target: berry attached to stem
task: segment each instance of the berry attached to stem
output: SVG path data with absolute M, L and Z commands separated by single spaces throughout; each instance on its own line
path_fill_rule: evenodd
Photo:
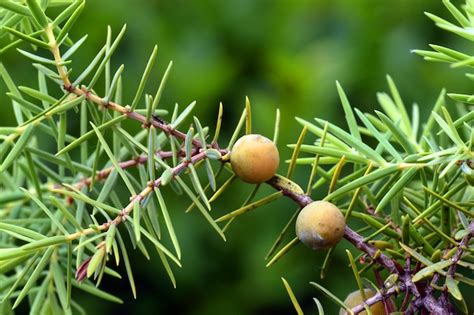
M 239 178 L 248 183 L 262 183 L 272 178 L 275 174 L 279 164 L 279 153 L 274 143 L 264 136 L 256 134 L 250 134 L 244 136 L 237 140 L 231 151 L 230 158 L 232 169 Z
M 342 238 L 344 234 L 345 218 L 339 209 L 331 203 L 326 201 L 314 201 L 303 208 L 300 212 L 296 220 L 296 233 L 299 240 L 307 246 L 314 250 L 330 248 L 337 244 Z
M 355 307 L 371 297 L 375 295 L 375 292 L 372 290 L 367 288 L 363 290 L 365 295 L 365 300 L 363 298 L 361 294 L 360 290 L 355 291 L 349 294 L 344 301 L 344 304 L 351 308 Z M 368 307 L 373 315 L 382 315 L 386 314 L 385 309 L 383 303 L 380 301 Z M 348 313 L 344 309 L 340 309 L 339 315 L 344 315 Z M 367 315 L 367 311 L 359 312 L 359 315 Z

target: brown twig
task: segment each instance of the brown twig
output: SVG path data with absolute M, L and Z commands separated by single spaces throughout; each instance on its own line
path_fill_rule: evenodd
M 364 304 L 372 305 L 396 293 L 398 289 L 412 293 L 416 298 L 411 307 L 418 308 L 422 306 L 433 314 L 443 314 L 443 304 L 436 300 L 429 289 L 421 295 L 416 285 L 412 282 L 412 274 L 410 270 L 405 270 L 396 262 L 375 247 L 365 242 L 362 236 L 346 226 L 344 232 L 344 238 L 350 242 L 357 248 L 368 255 L 381 266 L 390 272 L 398 275 L 400 283 L 395 287 L 388 289 L 385 293 L 379 292 L 364 303 L 354 308 L 353 311 L 357 313 L 363 310 Z M 153 119 L 148 121 L 146 117 L 132 110 L 127 106 L 123 106 L 114 102 L 106 101 L 85 88 L 72 86 L 65 68 L 62 64 L 60 52 L 51 26 L 47 26 L 46 31 L 50 43 L 50 49 L 53 54 L 58 73 L 64 84 L 64 89 L 69 92 L 78 96 L 83 96 L 89 101 L 101 107 L 107 108 L 125 115 L 129 118 L 138 121 L 145 127 L 152 125 L 166 133 L 182 140 L 186 140 L 186 134 L 159 120 Z M 111 224 L 120 224 L 133 210 L 134 204 L 141 201 L 157 187 L 161 186 L 161 177 L 151 182 L 148 186 L 137 195 L 132 197 L 130 202 L 116 218 L 99 226 L 99 230 L 107 230 Z M 190 161 L 186 160 L 172 169 L 173 176 L 178 175 L 191 164 L 194 164 L 206 158 L 205 152 L 199 150 L 203 146 L 198 139 L 193 139 L 192 143 L 196 150 Z M 303 207 L 313 201 L 310 196 L 292 191 L 278 185 L 278 181 L 268 181 L 270 185 Z M 453 263 L 447 274 L 454 275 L 457 263 L 461 258 L 465 247 L 474 233 L 474 223 L 470 224 L 470 233 L 459 243 L 459 247 L 452 259 Z M 120 167 L 125 168 L 144 163 L 147 157 L 140 157 L 136 159 L 123 162 Z M 90 234 L 98 230 L 89 228 L 69 235 L 69 240 L 75 239 L 83 235 Z M 96 178 L 103 179 L 109 175 L 113 168 L 108 168 L 98 173 Z M 84 179 L 81 185 L 86 185 L 90 184 L 91 179 Z
M 175 129 L 170 125 L 158 120 L 152 119 L 147 121 L 146 117 L 136 112 L 131 111 L 130 107 L 121 105 L 110 101 L 104 103 L 104 99 L 83 87 L 83 88 L 72 86 L 70 80 L 63 64 L 59 48 L 52 28 L 52 24 L 49 24 L 45 30 L 49 40 L 50 50 L 53 55 L 58 73 L 63 83 L 64 90 L 75 95 L 84 97 L 91 102 L 97 105 L 126 115 L 132 119 L 141 122 L 143 127 L 148 127 L 151 125 L 167 133 L 183 140 L 186 138 L 186 134 L 180 131 Z M 202 145 L 198 139 L 193 139 L 192 142 L 196 148 L 201 148 Z
M 421 294 L 412 279 L 412 273 L 409 268 L 406 271 L 402 266 L 375 247 L 365 242 L 364 238 L 346 225 L 344 232 L 344 238 L 354 245 L 354 246 L 368 255 L 381 266 L 391 273 L 399 276 L 400 283 L 397 285 L 401 290 L 410 292 L 415 296 L 416 300 L 420 304 L 431 313 L 437 315 L 442 315 L 444 307 L 441 302 L 436 300 L 432 294 Z M 274 181 L 270 180 L 268 183 L 277 190 L 281 190 L 283 194 L 293 200 L 302 207 L 305 206 L 313 201 L 308 195 L 297 193 L 279 186 L 278 181 Z
M 109 102 L 104 104 L 103 99 L 92 92 L 85 89 L 86 88 L 81 88 L 69 86 L 63 87 L 68 91 L 78 96 L 84 95 L 86 99 L 95 104 L 99 106 L 103 106 L 108 109 L 127 115 L 131 119 L 135 120 L 141 123 L 145 127 L 152 125 L 170 135 L 174 136 L 183 140 L 186 138 L 186 134 L 174 128 L 170 125 L 160 121 L 153 119 L 147 121 L 146 117 L 134 111 L 132 111 L 128 108 L 114 102 L 109 101 Z M 203 147 L 198 139 L 193 139 L 193 145 L 197 148 Z
M 469 224 L 468 228 L 468 232 L 461 240 L 458 245 L 458 249 L 457 250 L 451 259 L 452 263 L 447 272 L 448 275 L 454 278 L 458 262 L 461 259 L 464 252 L 465 248 L 467 248 L 471 239 L 474 235 L 474 220 Z
M 135 158 L 117 163 L 121 169 L 125 169 L 133 167 L 141 164 L 145 164 L 148 160 L 148 156 L 144 155 L 140 155 Z M 95 176 L 95 181 L 101 181 L 106 179 L 115 168 L 116 167 L 112 166 L 103 169 L 97 172 Z M 89 186 L 92 182 L 92 176 L 88 177 L 85 177 L 71 185 L 79 190 L 85 186 Z M 162 159 L 167 159 L 173 157 L 173 151 L 161 151 L 161 150 L 154 153 Z M 223 156 L 229 152 L 228 150 L 222 149 L 217 149 Z M 183 157 L 185 156 L 185 152 L 181 150 L 177 152 L 177 156 Z M 199 151 L 196 149 L 191 150 L 191 155 L 194 155 Z M 208 147 L 214 147 L 209 145 Z
M 398 290 L 402 291 L 407 289 L 402 286 L 396 287 L 395 286 L 390 288 L 386 291 L 385 292 L 381 291 L 378 292 L 373 296 L 369 298 L 364 302 L 352 308 L 352 311 L 356 314 L 361 313 L 359 312 L 365 311 L 365 305 L 369 306 L 369 307 L 381 301 L 388 299 L 390 296 L 398 294 Z
M 135 203 L 140 202 L 154 190 L 155 188 L 160 187 L 162 181 L 162 177 L 150 182 L 145 189 L 144 189 L 137 195 L 132 197 L 129 203 L 126 207 L 122 209 L 121 213 L 112 220 L 104 223 L 94 228 L 88 228 L 68 235 L 67 239 L 70 241 L 79 238 L 80 236 L 95 233 L 99 230 L 101 231 L 105 231 L 113 224 L 117 225 L 121 223 L 133 210 Z M 185 160 L 173 168 L 171 170 L 172 176 L 174 177 L 178 175 L 188 167 L 189 165 L 198 163 L 200 161 L 206 158 L 206 151 L 202 151 L 192 156 L 190 160 Z M 61 193 L 61 189 L 53 188 L 51 190 L 52 192 Z
M 125 169 L 133 167 L 142 164 L 146 163 L 148 160 L 148 156 L 144 155 L 140 155 L 135 158 L 125 161 L 117 163 L 121 169 Z M 95 180 L 98 181 L 105 180 L 116 167 L 112 166 L 103 169 L 97 172 L 95 176 Z M 91 177 L 86 177 L 80 180 L 73 184 L 74 187 L 80 190 L 82 187 L 89 186 L 92 182 L 93 176 L 89 176 Z M 173 151 L 157 151 L 155 154 L 163 159 L 169 158 L 173 156 Z
M 365 242 L 364 238 L 360 235 L 351 229 L 346 225 L 344 233 L 344 237 L 356 247 L 367 254 L 373 259 L 390 272 L 393 273 L 397 273 L 401 272 L 402 268 L 397 264 L 388 256 L 380 252 L 380 250 L 373 246 Z M 299 205 L 303 207 L 307 205 L 313 201 L 311 197 L 305 194 L 299 194 L 293 191 L 287 189 L 279 185 L 277 181 L 270 180 L 268 183 L 274 188 L 283 192 L 284 195 L 288 197 L 294 201 Z

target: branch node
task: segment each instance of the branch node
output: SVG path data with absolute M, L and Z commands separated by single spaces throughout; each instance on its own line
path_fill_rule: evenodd
M 118 215 L 120 218 L 121 216 L 122 221 L 126 221 L 128 216 L 128 213 L 126 209 L 124 207 Z
M 74 86 L 71 84 L 64 84 L 63 86 L 64 90 L 70 93 L 73 93 L 74 89 Z
M 155 182 L 152 180 L 151 180 L 147 183 L 148 184 L 146 185 L 152 189 L 156 188 L 155 187 Z

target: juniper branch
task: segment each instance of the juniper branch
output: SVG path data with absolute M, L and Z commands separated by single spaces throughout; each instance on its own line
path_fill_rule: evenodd
M 145 164 L 148 160 L 148 156 L 144 155 L 140 155 L 136 157 L 122 162 L 119 162 L 119 166 L 123 169 L 125 169 L 137 166 L 141 164 Z M 116 167 L 112 166 L 103 169 L 97 172 L 95 176 L 95 180 L 98 181 L 105 180 Z M 80 189 L 86 186 L 89 186 L 92 182 L 92 176 L 86 177 L 81 179 L 72 185 L 76 188 Z M 167 159 L 173 157 L 174 152 L 170 151 L 163 151 L 159 150 L 154 154 L 162 159 Z M 182 151 L 177 152 L 179 156 L 184 156 L 184 152 Z
M 384 254 L 378 249 L 374 246 L 367 243 L 361 235 L 346 226 L 344 233 L 344 237 L 356 247 L 367 254 L 376 261 L 387 270 L 392 273 L 401 273 L 402 269 L 400 265 L 394 262 L 391 258 Z M 268 183 L 274 188 L 283 192 L 283 194 L 291 199 L 295 202 L 302 207 L 306 206 L 313 201 L 311 197 L 305 194 L 299 194 L 293 191 L 287 189 L 278 184 L 278 182 L 270 180 Z
M 344 231 L 344 238 L 354 245 L 357 248 L 368 255 L 380 265 L 393 274 L 397 274 L 400 280 L 399 289 L 411 292 L 424 307 L 433 314 L 442 315 L 444 307 L 440 301 L 437 301 L 431 293 L 425 294 L 421 294 L 412 280 L 412 273 L 403 269 L 397 262 L 386 255 L 374 246 L 366 242 L 364 238 L 346 225 Z M 291 199 L 302 207 L 306 206 L 313 201 L 310 196 L 286 189 L 278 184 L 278 182 L 270 180 L 268 183 L 274 188 L 283 192 L 283 194 Z
M 97 232 L 97 230 L 102 231 L 106 231 L 112 224 L 119 225 L 133 210 L 135 203 L 139 203 L 155 189 L 161 186 L 162 182 L 162 177 L 148 183 L 147 187 L 143 189 L 140 193 L 135 196 L 132 196 L 130 202 L 126 207 L 122 209 L 121 213 L 116 216 L 113 220 L 105 222 L 97 227 L 92 228 L 88 228 L 68 235 L 66 239 L 70 241 L 78 238 L 83 235 L 87 235 L 92 234 Z M 207 158 L 205 151 L 201 151 L 193 156 L 190 160 L 185 160 L 183 161 L 175 167 L 171 169 L 172 176 L 174 177 L 178 175 L 186 169 L 191 165 L 195 164 L 204 159 Z M 62 193 L 62 190 L 57 188 L 52 188 L 51 191 L 60 194 Z
M 452 263 L 447 272 L 447 275 L 452 277 L 454 278 L 458 262 L 460 261 L 464 252 L 465 248 L 467 248 L 472 237 L 474 237 L 474 219 L 469 225 L 467 234 L 462 238 L 458 245 L 458 249 L 457 250 L 451 259 Z
M 134 110 L 137 101 L 138 103 L 139 96 L 134 101 L 132 107 L 120 105 L 121 101 L 111 102 L 110 97 L 113 93 L 110 82 L 106 82 L 106 92 L 107 96 L 103 97 L 98 96 L 92 89 L 91 87 L 87 88 L 71 82 L 68 71 L 65 65 L 66 63 L 61 56 L 59 48 L 61 41 L 62 34 L 66 34 L 66 31 L 61 31 L 60 35 L 56 38 L 53 31 L 53 23 L 48 24 L 48 22 L 42 14 L 38 14 L 39 6 L 33 6 L 38 9 L 32 12 L 36 12 L 35 18 L 41 21 L 36 27 L 44 28 L 48 43 L 44 43 L 41 47 L 48 47 L 54 58 L 54 64 L 57 71 L 57 75 L 53 74 L 55 80 L 58 76 L 60 80 L 59 84 L 66 93 L 61 100 L 72 101 L 76 101 L 80 102 L 84 99 L 88 101 L 86 104 L 92 107 L 96 105 L 101 109 L 108 109 L 114 111 L 123 115 L 130 119 L 140 122 L 143 128 L 147 128 L 153 125 L 155 127 L 159 129 L 172 138 L 173 144 L 173 151 L 159 151 L 155 153 L 156 147 L 153 145 L 149 145 L 148 156 L 139 155 L 132 159 L 118 163 L 118 167 L 113 156 L 109 154 L 111 159 L 114 161 L 114 167 L 108 167 L 98 172 L 95 173 L 98 163 L 94 165 L 92 176 L 83 178 L 74 184 L 71 189 L 69 185 L 64 187 L 72 190 L 82 188 L 89 185 L 96 180 L 102 180 L 107 178 L 113 170 L 118 168 L 118 170 L 131 168 L 143 164 L 153 157 L 154 153 L 164 159 L 169 157 L 178 158 L 184 155 L 182 149 L 174 150 L 175 139 L 189 142 L 192 141 L 192 150 L 190 145 L 187 146 L 188 155 L 187 158 L 177 165 L 174 163 L 175 167 L 170 170 L 173 177 L 177 176 L 183 172 L 189 167 L 206 159 L 206 152 L 203 151 L 207 148 L 217 148 L 221 154 L 228 156 L 230 152 L 229 150 L 219 150 L 219 146 L 217 143 L 218 130 L 211 146 L 205 146 L 204 136 L 194 139 L 191 137 L 186 138 L 186 134 L 180 131 L 175 129 L 175 125 L 166 123 L 160 120 L 150 119 L 150 112 L 152 112 L 155 106 L 148 107 L 148 112 L 146 116 L 140 114 Z M 453 314 L 454 312 L 448 293 L 454 293 L 446 286 L 441 288 L 435 284 L 440 277 L 440 275 L 446 275 L 454 279 L 456 274 L 456 268 L 460 264 L 464 254 L 469 248 L 469 243 L 474 235 L 474 222 L 471 222 L 467 230 L 467 234 L 458 242 L 452 239 L 450 243 L 454 244 L 454 249 L 451 244 L 447 249 L 453 255 L 450 259 L 451 264 L 446 273 L 442 272 L 435 272 L 434 275 L 430 281 L 419 281 L 413 282 L 413 277 L 421 268 L 421 266 L 426 266 L 428 268 L 429 263 L 417 263 L 415 268 L 412 269 L 412 264 L 410 256 L 407 256 L 405 267 L 403 269 L 398 262 L 398 258 L 391 258 L 380 249 L 368 243 L 368 239 L 361 236 L 362 232 L 358 233 L 347 226 L 344 228 L 344 237 L 359 250 L 363 252 L 362 255 L 371 257 L 372 259 L 368 265 L 376 264 L 381 266 L 390 273 L 398 276 L 396 284 L 392 287 L 387 289 L 384 285 L 380 278 L 377 284 L 381 290 L 374 296 L 370 298 L 363 303 L 351 309 L 354 313 L 358 313 L 364 311 L 365 307 L 387 299 L 401 291 L 406 293 L 406 302 L 410 304 L 408 310 L 409 313 L 421 310 L 423 312 L 427 310 L 433 314 Z M 416 131 L 413 133 L 409 118 L 403 110 L 401 115 L 397 115 L 402 117 L 400 124 L 402 131 L 408 131 L 406 132 L 401 132 L 402 137 L 397 138 L 398 125 L 389 126 L 394 130 L 390 131 L 395 134 L 395 138 L 388 133 L 384 137 L 382 142 L 377 136 L 378 132 L 370 132 L 371 122 L 370 117 L 364 120 L 364 116 L 357 112 L 360 117 L 368 129 L 363 128 L 359 132 L 359 127 L 353 117 L 352 120 L 348 119 L 349 127 L 352 135 L 356 135 L 355 139 L 361 140 L 359 133 L 361 132 L 365 135 L 374 136 L 379 139 L 380 144 L 376 151 L 366 150 L 369 154 L 369 156 L 362 154 L 355 154 L 351 157 L 356 161 L 361 160 L 369 162 L 366 174 L 370 173 L 370 168 L 374 162 L 375 167 L 398 166 L 398 171 L 414 167 L 421 168 L 432 166 L 434 162 L 441 164 L 450 162 L 449 160 L 453 157 L 454 151 L 449 154 L 436 153 L 437 150 L 430 150 L 436 152 L 423 152 L 421 142 L 419 144 L 416 138 Z M 77 229 L 74 233 L 68 236 L 67 241 L 70 241 L 79 237 L 85 235 L 100 231 L 106 231 L 111 227 L 119 224 L 126 219 L 129 214 L 135 209 L 138 213 L 140 209 L 135 206 L 142 206 L 142 201 L 153 192 L 153 190 L 162 185 L 164 176 L 163 174 L 160 178 L 150 181 L 146 187 L 137 195 L 132 195 L 126 207 L 122 209 L 120 213 L 115 218 L 111 220 L 107 215 L 105 216 L 108 221 L 96 227 L 82 230 L 84 228 L 80 226 L 82 222 L 75 225 Z M 432 224 L 431 221 L 427 220 L 427 217 L 435 212 L 439 204 L 444 203 L 448 206 L 461 211 L 464 211 L 467 216 L 471 216 L 468 209 L 464 210 L 461 206 L 456 207 L 456 203 L 450 204 L 447 196 L 441 196 L 439 202 L 430 206 L 431 212 L 426 211 L 421 211 L 413 225 L 417 228 L 416 232 L 421 229 L 420 223 L 427 222 L 431 228 Z M 278 186 L 278 181 L 272 181 L 272 180 L 267 183 L 279 191 L 280 191 L 299 205 L 303 207 L 313 201 L 309 194 L 299 193 L 282 186 Z M 465 150 L 467 146 L 463 143 L 463 139 L 457 133 L 460 131 L 459 124 L 453 123 L 450 117 L 446 117 L 446 122 L 443 121 L 441 116 L 432 116 L 444 123 L 445 127 L 443 132 L 453 139 L 455 144 L 461 147 Z M 420 154 L 408 156 L 399 163 L 398 159 L 402 159 L 402 155 L 396 149 L 392 148 L 390 143 L 394 140 L 403 146 L 407 144 L 408 151 L 412 150 L 411 145 L 415 149 L 413 153 L 417 152 Z M 352 209 L 355 203 L 359 201 L 358 193 L 363 189 L 371 190 L 373 186 L 375 191 L 377 183 L 375 183 L 371 188 L 367 183 L 362 186 L 358 186 L 355 191 L 354 195 L 346 213 L 346 219 L 351 215 Z M 47 118 L 54 114 L 58 113 L 64 109 L 64 102 L 57 102 L 55 105 L 45 111 L 44 115 L 40 115 L 39 120 Z M 338 173 L 342 168 L 342 163 L 340 168 L 336 167 L 330 186 L 330 192 L 335 188 L 337 189 L 336 185 L 344 182 L 338 178 Z M 28 126 L 21 126 L 16 128 L 15 133 L 5 137 L 6 143 L 11 142 L 25 130 Z M 454 177 L 448 184 L 442 183 L 438 185 L 433 184 L 434 190 L 438 187 L 444 187 L 441 192 L 444 194 L 449 190 L 453 192 L 458 191 L 450 188 L 450 185 L 455 183 L 456 177 Z M 382 163 L 385 158 L 382 158 L 384 150 L 389 152 L 398 161 L 395 165 L 393 161 L 389 161 L 386 163 Z M 435 231 L 440 235 L 449 240 L 450 238 L 449 232 L 455 231 L 450 224 L 446 226 L 446 234 L 441 234 L 438 230 L 434 229 L 434 234 L 427 234 L 430 235 L 436 235 Z M 375 198 L 371 198 L 370 203 L 374 206 L 380 198 L 387 190 L 381 189 Z M 311 187 L 313 175 L 314 175 L 319 162 L 319 152 L 313 167 L 314 174 L 312 172 L 308 187 Z M 472 156 L 472 151 L 467 152 L 458 153 L 457 157 L 464 159 Z M 245 112 L 248 117 L 247 121 L 247 131 L 250 132 L 251 128 L 250 110 Z M 391 123 L 392 117 L 389 112 L 389 118 L 385 118 L 380 121 L 374 118 L 375 122 L 379 124 L 385 121 Z M 411 190 L 412 187 L 408 187 L 408 182 L 399 181 L 399 186 Z M 354 149 L 359 150 L 348 142 L 347 151 L 350 155 Z M 402 102 L 399 100 L 399 96 L 395 95 L 394 100 L 399 109 L 404 107 L 402 103 L 399 107 L 398 104 Z M 440 297 L 437 300 L 434 295 L 435 290 L 443 290 Z M 394 229 L 394 233 L 403 234 L 398 228 L 396 223 L 392 226 Z M 349 103 L 345 105 L 346 117 L 348 112 L 352 113 Z M 324 138 L 326 135 L 328 123 L 325 123 L 325 131 L 323 132 L 322 143 L 324 143 Z M 430 202 L 427 201 L 427 195 L 425 192 L 425 208 L 430 204 L 432 200 L 430 197 Z M 451 169 L 447 166 L 442 174 L 448 174 L 447 178 L 452 175 L 447 172 Z M 391 112 L 396 112 L 395 116 L 400 113 L 395 106 L 388 106 L 393 108 Z M 147 179 L 152 179 L 155 177 L 154 173 L 154 169 L 150 169 L 150 177 Z M 399 208 L 397 204 L 394 208 L 392 205 L 392 211 L 395 213 L 394 218 L 399 214 L 394 211 Z M 326 151 L 335 150 L 331 146 L 333 141 L 329 141 L 329 145 Z M 59 185 L 53 186 L 53 191 L 60 192 Z M 380 202 L 377 212 L 387 204 Z M 106 81 L 109 81 L 110 74 L 106 69 Z M 154 105 L 158 104 L 159 97 L 157 96 L 153 102 Z M 140 216 L 134 213 L 133 217 L 139 221 Z M 99 71 L 92 81 L 94 81 L 99 77 L 100 73 Z M 121 76 L 118 71 L 113 81 Z M 460 98 L 459 94 L 457 97 L 459 101 L 464 101 L 465 97 Z M 149 168 L 154 167 L 154 163 L 150 160 Z M 414 201 L 415 207 L 422 208 L 422 204 L 419 203 L 420 207 Z M 149 135 L 150 139 L 154 139 L 152 130 Z M 227 159 L 221 158 L 221 163 L 225 164 Z M 38 183 L 36 189 L 38 193 L 41 187 Z M 199 198 L 206 198 L 204 191 Z M 58 140 L 58 148 L 63 142 L 62 140 Z M 437 147 L 438 145 L 434 139 L 433 147 Z M 77 255 L 78 259 L 82 259 L 82 253 Z M 427 233 L 420 233 L 422 237 L 426 237 Z M 138 224 L 134 224 L 134 227 L 143 228 Z M 472 127 L 471 130 L 471 148 L 473 140 L 472 137 Z M 114 144 L 118 144 L 117 139 L 114 137 Z M 405 301 L 401 308 L 401 310 L 405 309 Z M 407 135 L 408 140 L 406 141 L 402 138 Z M 116 215 L 120 210 L 114 208 Z M 435 246 L 436 250 L 440 251 L 439 246 Z M 353 137 L 346 135 L 350 141 Z M 383 200 L 388 201 L 393 198 L 386 198 Z M 468 101 L 472 101 L 471 95 L 469 96 Z M 26 1 L 29 3 L 37 3 L 34 1 Z M 337 140 L 344 145 L 344 139 L 341 141 Z M 63 138 L 64 134 L 63 132 L 59 138 Z M 369 211 L 369 215 L 375 214 L 373 212 Z M 378 235 L 380 229 L 373 235 Z M 104 241 L 97 246 L 103 246 Z M 424 157 L 422 156 L 428 153 L 428 157 Z M 87 161 L 83 157 L 81 162 Z M 60 176 L 64 175 L 64 172 L 60 172 Z M 200 181 L 198 178 L 193 184 Z M 82 121 L 87 121 L 87 114 L 84 120 Z M 467 125 L 468 119 L 463 123 Z M 425 243 L 429 245 L 430 239 Z M 68 270 L 70 273 L 70 265 L 68 265 Z M 469 16 L 470 10 L 466 10 Z M 147 180 L 142 178 L 143 183 Z M 370 200 L 370 191 L 368 191 L 369 198 Z M 464 20 L 460 19 L 462 25 Z M 420 180 L 424 180 L 427 181 L 425 177 Z M 380 128 L 383 132 L 386 129 Z M 344 180 L 351 180 L 349 177 Z M 392 192 L 398 193 L 395 189 Z M 109 236 L 114 234 L 112 233 L 108 233 Z M 141 82 L 140 86 L 145 86 Z M 22 161 L 18 161 L 20 166 Z M 190 170 L 195 170 L 192 166 Z M 435 172 L 435 176 L 440 174 Z M 460 185 L 458 189 L 463 189 Z M 389 195 L 389 196 L 393 197 L 395 194 Z M 414 195 L 415 199 L 419 195 Z M 220 115 L 223 113 L 221 108 Z M 445 3 L 449 3 L 449 1 L 444 1 Z M 459 13 L 456 18 L 459 19 Z M 425 131 L 427 135 L 430 132 Z M 344 194 L 350 191 L 348 189 Z M 56 106 L 61 108 L 55 109 Z M 458 54 L 455 58 L 459 58 Z M 355 145 L 359 143 L 357 140 Z M 439 146 L 444 145 L 445 144 L 439 144 Z M 16 146 L 16 148 L 20 148 L 20 146 Z M 423 161 L 427 163 L 419 163 Z M 388 172 L 384 177 L 388 176 Z M 67 235 L 67 231 L 63 232 Z M 293 239 L 297 242 L 297 238 Z M 408 245 L 408 241 L 404 244 Z M 386 309 L 390 312 L 390 308 Z M 319 146 L 322 146 L 321 141 Z M 428 186 L 424 185 L 425 189 Z M 102 238 L 102 235 L 97 236 Z M 159 90 L 161 92 L 161 85 Z M 220 119 L 218 122 L 220 126 Z M 361 147 L 365 150 L 367 148 Z M 295 167 L 293 165 L 290 169 Z M 425 171 L 423 169 L 420 173 Z M 386 215 L 384 219 L 388 218 Z M 58 27 L 54 26 L 57 30 Z M 109 58 L 110 54 L 106 57 Z M 372 154 L 375 158 L 371 157 Z M 39 293 L 38 296 L 42 297 Z M 426 128 L 428 131 L 430 128 Z M 430 157 L 430 153 L 433 155 Z M 75 173 L 73 169 L 72 173 Z M 109 232 L 113 232 L 111 229 Z M 104 60 L 104 62 L 109 59 Z
M 394 286 L 390 288 L 386 291 L 385 292 L 382 290 L 378 292 L 373 296 L 369 298 L 364 302 L 360 304 L 353 308 L 352 307 L 352 311 L 356 314 L 360 314 L 358 313 L 365 311 L 365 307 L 366 305 L 370 307 L 371 306 L 381 301 L 388 299 L 390 296 L 398 294 L 398 290 L 405 291 L 406 287 L 402 284 L 401 283 L 398 287 Z
M 123 106 L 111 101 L 106 101 L 91 91 L 89 91 L 84 87 L 81 88 L 72 86 L 68 74 L 65 72 L 59 48 L 56 42 L 56 39 L 52 28 L 52 24 L 49 24 L 45 31 L 50 42 L 50 50 L 53 55 L 58 73 L 62 80 L 64 90 L 77 96 L 85 96 L 85 99 L 97 105 L 120 113 L 126 115 L 131 119 L 141 122 L 143 127 L 148 127 L 152 125 L 168 134 L 176 137 L 185 140 L 186 134 L 161 121 L 155 120 L 147 121 L 146 117 L 134 111 L 133 112 L 129 106 Z M 195 147 L 198 148 L 202 147 L 201 142 L 197 139 L 193 139 L 192 142 Z

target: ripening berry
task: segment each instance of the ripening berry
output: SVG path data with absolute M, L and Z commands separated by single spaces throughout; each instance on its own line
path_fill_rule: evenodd
M 296 233 L 299 240 L 307 246 L 315 250 L 320 249 L 327 249 L 337 244 L 342 238 L 344 234 L 345 218 L 339 209 L 331 203 L 326 201 L 314 201 L 303 208 L 300 212 L 296 220 Z
M 348 307 L 352 308 L 360 304 L 364 301 L 361 294 L 360 289 L 349 294 L 344 301 L 344 302 Z M 373 315 L 382 315 L 386 314 L 385 309 L 383 303 L 380 301 L 370 306 L 370 310 Z M 366 288 L 364 291 L 366 299 L 367 299 L 375 295 L 375 293 L 373 290 Z M 343 315 L 347 314 L 344 309 L 340 309 L 339 315 Z M 367 311 L 359 312 L 359 315 L 367 315 Z
M 279 153 L 274 143 L 264 136 L 256 134 L 250 134 L 244 136 L 237 140 L 232 149 L 230 156 L 230 160 L 232 168 L 236 175 L 245 182 L 252 183 L 261 183 L 266 181 L 273 177 L 275 174 L 279 164 Z

